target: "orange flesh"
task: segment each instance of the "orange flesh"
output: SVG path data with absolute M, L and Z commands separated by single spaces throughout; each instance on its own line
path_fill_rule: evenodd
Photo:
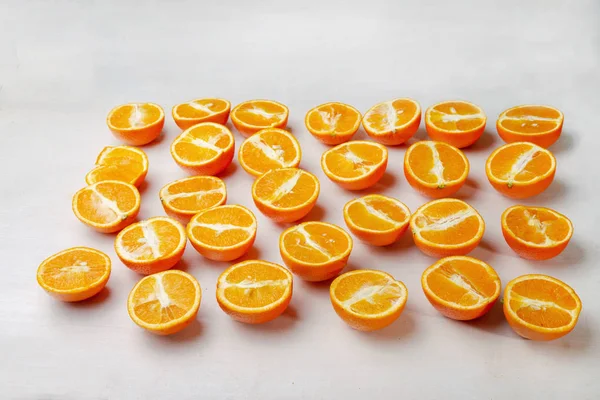
M 545 244 L 549 240 L 555 242 L 559 242 L 565 239 L 569 235 L 571 228 L 567 220 L 555 214 L 543 209 L 528 207 L 520 207 L 514 209 L 506 215 L 506 224 L 511 232 L 517 237 L 527 242 L 538 244 Z
M 345 307 L 359 314 L 370 315 L 383 313 L 393 307 L 403 297 L 403 293 L 399 286 L 393 279 L 369 272 L 365 272 L 360 274 L 353 274 L 340 280 L 335 288 L 334 295 Z
M 474 210 L 470 207 L 462 203 L 454 202 L 441 202 L 433 204 L 422 210 L 420 215 L 415 220 L 416 224 L 420 229 L 420 235 L 425 239 L 434 243 L 446 245 L 455 245 L 467 242 L 476 236 L 480 227 L 480 222 Z
M 124 233 L 121 238 L 121 244 L 127 253 L 127 257 L 140 261 L 154 260 L 158 258 L 164 257 L 172 253 L 178 248 L 181 239 L 179 230 L 174 224 L 163 220 L 153 220 L 149 221 L 142 221 L 130 226 Z M 156 251 L 154 252 L 151 245 L 156 242 Z
M 281 106 L 270 102 L 256 101 L 246 103 L 236 107 L 235 114 L 236 118 L 249 125 L 258 126 L 271 126 L 281 121 L 285 118 L 286 110 Z
M 312 264 L 318 264 L 327 262 L 334 258 L 339 256 L 348 250 L 350 244 L 347 237 L 342 231 L 323 224 L 315 223 L 301 226 L 287 234 L 284 239 L 285 250 L 289 253 L 291 257 L 300 261 Z
M 76 206 L 81 216 L 88 220 L 98 224 L 106 224 L 126 218 L 126 213 L 133 209 L 136 204 L 136 197 L 134 192 L 127 186 L 100 182 L 93 188 L 88 188 L 83 190 L 78 197 Z M 119 215 L 113 207 L 115 204 L 120 211 Z
M 502 114 L 499 118 L 499 122 L 501 126 L 510 131 L 528 134 L 534 134 L 546 132 L 553 130 L 560 124 L 561 114 L 556 110 L 551 108 L 540 106 L 524 106 L 512 109 Z M 550 121 L 547 119 L 554 119 L 554 121 Z
M 417 105 L 413 102 L 407 100 L 399 99 L 391 103 L 387 102 L 381 103 L 376 106 L 367 113 L 365 117 L 366 124 L 375 130 L 385 132 L 404 125 L 411 121 L 415 116 L 418 110 Z M 391 115 L 395 115 L 394 119 L 390 120 Z M 393 109 L 393 111 L 389 110 L 390 104 Z
M 247 139 L 242 149 L 244 162 L 247 166 L 256 171 L 266 171 L 291 165 L 298 155 L 293 139 L 284 134 L 279 133 L 276 131 L 266 131 L 258 133 Z M 268 154 L 276 156 L 276 158 L 269 157 Z
M 480 109 L 470 104 L 459 102 L 446 102 L 435 106 L 430 110 L 429 119 L 430 122 L 440 129 L 448 131 L 469 131 L 479 127 L 483 124 L 484 120 L 483 116 L 476 116 L 483 113 Z M 469 116 L 467 117 L 459 117 L 457 116 Z
M 145 103 L 143 104 L 130 104 L 124 105 L 115 110 L 110 117 L 110 124 L 115 127 L 120 129 L 139 128 L 152 124 L 159 120 L 161 116 L 161 110 L 150 104 Z
M 507 146 L 496 154 L 491 161 L 490 167 L 492 175 L 497 179 L 511 182 L 515 181 L 520 182 L 525 182 L 547 174 L 551 169 L 552 163 L 552 159 L 548 153 L 541 148 L 530 144 L 516 144 L 518 145 Z
M 57 290 L 72 290 L 80 288 L 87 288 L 100 280 L 107 272 L 108 266 L 106 257 L 96 253 L 79 249 L 75 249 L 64 253 L 45 262 L 38 273 L 44 283 L 48 286 Z
M 337 176 L 343 178 L 353 178 L 362 176 L 369 172 L 373 167 L 381 163 L 385 156 L 384 150 L 377 146 L 360 143 L 345 143 L 326 153 L 325 162 L 329 170 Z
M 331 103 L 316 107 L 316 111 L 310 112 L 308 120 L 309 126 L 313 129 L 322 133 L 328 133 L 333 134 L 338 133 L 342 133 L 354 130 L 361 117 L 355 110 L 347 106 L 340 104 Z
M 174 152 L 181 158 L 187 162 L 198 163 L 209 161 L 213 159 L 232 144 L 232 136 L 218 126 L 210 124 L 194 127 L 184 133 L 180 140 L 175 142 L 173 148 Z
M 97 159 L 96 164 L 98 165 L 91 174 L 91 179 L 88 183 L 93 183 L 108 180 L 117 180 L 132 183 L 144 172 L 147 161 L 138 153 L 122 147 L 105 147 Z
M 275 302 L 280 299 L 291 284 L 291 281 L 284 271 L 264 263 L 256 262 L 250 262 L 236 268 L 232 269 L 226 278 L 226 283 L 219 283 L 225 287 L 223 295 L 228 301 L 237 306 L 247 308 L 258 308 L 266 306 Z
M 225 195 L 225 186 L 222 181 L 205 177 L 200 176 L 174 183 L 168 186 L 166 191 L 160 193 L 165 197 L 161 199 L 169 204 L 173 207 L 179 210 L 202 210 L 213 206 L 219 203 Z
M 285 169 L 281 170 L 273 170 L 262 176 L 256 186 L 256 196 L 264 201 L 269 202 L 272 206 L 280 208 L 292 208 L 296 206 L 304 204 L 313 197 L 317 187 L 314 177 L 304 171 L 297 169 Z
M 394 228 L 398 225 L 386 220 L 391 219 L 399 223 L 405 222 L 408 217 L 403 209 L 391 201 L 387 201 L 376 197 L 370 197 L 362 199 L 367 205 L 357 200 L 348 206 L 348 214 L 355 225 L 365 229 L 380 231 L 386 231 Z M 366 208 L 368 206 L 380 213 L 384 214 L 387 219 L 372 213 Z
M 204 117 L 223 111 L 227 108 L 227 103 L 221 100 L 217 99 L 198 99 L 190 102 L 181 104 L 177 106 L 176 112 L 179 117 L 186 118 L 200 118 Z M 196 104 L 196 107 L 192 106 Z
M 239 208 L 221 207 L 218 207 L 208 210 L 192 220 L 191 224 L 192 228 L 191 232 L 193 237 L 202 242 L 210 246 L 221 247 L 227 247 L 236 245 L 248 239 L 252 234 L 247 228 L 254 226 L 255 222 L 251 215 Z M 206 224 L 211 226 L 197 226 L 197 224 Z M 237 230 L 233 227 L 239 227 Z
M 458 180 L 463 176 L 467 166 L 462 156 L 458 153 L 456 149 L 442 143 L 431 143 L 437 153 L 441 167 L 441 175 L 442 179 L 435 173 L 437 169 L 434 156 L 434 150 L 423 141 L 412 149 L 409 155 L 408 162 L 412 171 L 418 179 L 427 183 L 434 184 Z

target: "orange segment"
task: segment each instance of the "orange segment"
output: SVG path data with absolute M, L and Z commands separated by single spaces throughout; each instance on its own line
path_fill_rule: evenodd
M 498 133 L 503 140 L 508 143 L 519 142 L 530 142 L 544 148 L 551 146 L 560 137 L 564 120 L 563 114 L 557 109 L 549 106 L 539 105 L 521 105 L 506 110 L 498 117 L 496 125 Z
M 448 101 L 436 104 L 428 108 L 425 115 L 426 128 L 429 135 L 433 140 L 447 143 L 459 148 L 470 146 L 477 141 L 484 131 L 486 122 L 486 117 L 482 109 L 474 104 L 463 101 Z
M 367 141 L 353 141 L 341 144 L 323 153 L 321 160 L 321 166 L 324 172 L 331 180 L 347 190 L 361 190 L 372 186 L 379 181 L 384 174 L 387 166 L 388 156 L 388 152 L 384 145 Z
M 137 187 L 141 185 L 145 178 L 148 171 L 148 159 L 146 155 L 142 150 L 129 146 L 107 146 L 101 152 L 97 158 L 96 163 L 96 167 L 87 174 L 85 178 L 87 185 L 102 181 L 111 180 L 120 181 L 130 183 Z
M 284 104 L 269 100 L 250 100 L 239 104 L 232 110 L 231 117 L 233 124 L 242 135 L 247 137 L 265 128 L 279 128 L 284 129 L 287 124 L 289 112 L 288 108 Z
M 297 139 L 288 132 L 282 129 L 273 128 L 269 128 L 260 131 L 246 139 L 239 148 L 238 159 L 245 171 L 254 176 L 257 177 L 270 170 L 281 168 L 296 168 L 300 164 L 301 156 L 301 149 Z
M 420 124 L 421 118 L 421 109 L 419 104 L 414 100 L 407 98 L 399 98 L 394 100 L 378 103 L 367 111 L 362 120 L 363 126 L 368 135 L 378 142 L 387 145 L 399 145 L 405 142 L 415 134 Z
M 116 138 L 130 145 L 136 146 L 148 144 L 157 138 L 160 134 L 164 125 L 164 111 L 159 105 L 152 103 L 130 103 L 117 106 L 111 110 L 107 118 L 107 125 Z
M 202 99 L 197 99 L 184 103 L 179 104 L 173 107 L 172 112 L 173 119 L 180 128 L 185 130 L 196 124 L 204 122 L 212 122 L 224 125 L 228 121 L 231 106 L 229 101 L 217 98 L 204 98 Z
M 332 102 L 319 105 L 308 111 L 305 118 L 305 124 L 308 130 L 313 136 L 324 144 L 335 145 L 348 141 L 357 131 L 360 125 L 361 119 L 361 113 L 355 108 L 347 104 L 336 102 Z
M 226 202 L 227 196 L 226 185 L 220 178 L 209 176 L 196 176 L 177 180 L 166 185 L 159 191 L 160 200 L 167 215 L 180 221 L 186 223 L 196 214 L 201 211 L 208 208 L 221 205 Z

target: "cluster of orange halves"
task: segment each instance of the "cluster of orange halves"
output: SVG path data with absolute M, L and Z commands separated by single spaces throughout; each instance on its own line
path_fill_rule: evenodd
M 320 189 L 319 179 L 299 167 L 302 149 L 294 136 L 287 131 L 288 108 L 274 101 L 254 100 L 241 103 L 230 111 L 230 102 L 220 99 L 200 99 L 174 106 L 172 116 L 183 132 L 172 142 L 170 151 L 176 163 L 194 176 L 166 184 L 158 194 L 168 217 L 156 217 L 134 223 L 141 204 L 138 189 L 149 169 L 146 154 L 134 146 L 149 143 L 159 135 L 165 122 L 163 108 L 151 103 L 122 105 L 112 110 L 107 119 L 108 127 L 126 146 L 106 147 L 85 179 L 88 185 L 73 196 L 73 213 L 85 224 L 101 232 L 119 232 L 115 239 L 115 253 L 126 266 L 145 276 L 131 291 L 128 301 L 128 313 L 139 326 L 161 335 L 177 332 L 194 319 L 200 305 L 201 289 L 194 276 L 172 269 L 182 257 L 187 241 L 205 258 L 231 262 L 247 253 L 256 238 L 257 222 L 253 212 L 240 205 L 226 205 L 227 187 L 218 176 L 234 158 L 235 139 L 225 124 L 230 117 L 238 132 L 247 137 L 239 148 L 238 159 L 244 170 L 256 178 L 251 192 L 257 210 L 277 222 L 290 223 L 304 218 L 315 205 Z M 430 107 L 425 114 L 425 125 L 432 140 L 415 142 L 405 151 L 404 170 L 408 183 L 422 194 L 435 199 L 411 213 L 407 206 L 396 199 L 372 193 L 346 203 L 342 213 L 348 228 L 355 237 L 376 247 L 395 243 L 409 227 L 419 250 L 441 259 L 424 271 L 421 284 L 428 301 L 447 318 L 470 320 L 484 315 L 501 295 L 500 276 L 485 262 L 466 256 L 481 241 L 486 224 L 478 212 L 464 201 L 450 198 L 466 181 L 470 163 L 460 148 L 472 145 L 483 133 L 487 117 L 479 107 L 464 101 L 448 101 Z M 401 314 L 408 297 L 406 286 L 384 271 L 356 270 L 339 275 L 346 265 L 353 246 L 352 237 L 341 227 L 315 220 L 291 226 L 279 236 L 280 255 L 287 268 L 261 260 L 244 261 L 228 267 L 218 279 L 216 295 L 220 307 L 235 320 L 256 324 L 274 319 L 285 310 L 292 296 L 292 273 L 307 281 L 331 280 L 330 299 L 337 314 L 353 328 L 369 331 L 388 326 Z M 412 99 L 398 99 L 374 105 L 363 117 L 357 109 L 341 103 L 326 103 L 307 112 L 305 126 L 319 140 L 333 147 L 322 154 L 321 166 L 327 177 L 349 191 L 370 188 L 383 176 L 387 165 L 387 145 L 400 145 L 414 135 L 421 122 L 421 106 Z M 557 165 L 553 154 L 544 148 L 558 140 L 564 119 L 559 110 L 545 106 L 517 106 L 500 114 L 496 128 L 507 144 L 493 151 L 486 164 L 486 173 L 492 186 L 507 197 L 524 198 L 539 194 L 551 184 Z M 504 289 L 504 313 L 515 332 L 529 339 L 549 340 L 561 337 L 574 329 L 582 304 L 573 290 L 561 281 L 545 275 L 524 275 L 509 282 Z M 516 205 L 502 213 L 502 231 L 509 246 L 522 257 L 537 260 L 549 259 L 564 251 L 574 231 L 570 219 L 548 208 Z M 38 271 L 38 282 L 50 293 L 65 301 L 79 301 L 100 292 L 110 275 L 110 257 L 97 250 L 80 247 L 66 250 L 43 261 Z M 373 141 L 350 141 L 361 124 Z

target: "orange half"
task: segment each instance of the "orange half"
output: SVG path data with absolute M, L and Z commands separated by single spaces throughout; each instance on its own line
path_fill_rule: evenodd
M 272 128 L 262 130 L 246 139 L 240 147 L 238 154 L 238 160 L 243 169 L 251 175 L 257 177 L 273 169 L 284 168 L 296 168 L 300 163 L 302 154 L 300 145 L 296 138 L 287 131 L 282 129 Z
M 160 200 L 167 215 L 178 220 L 183 223 L 187 223 L 196 214 L 202 210 L 216 206 L 223 205 L 227 199 L 227 192 L 225 182 L 219 178 L 210 176 L 194 176 L 174 181 L 164 186 L 159 192 Z
M 347 190 L 361 190 L 372 186 L 378 182 L 383 176 L 387 167 L 388 157 L 388 152 L 386 147 L 378 143 L 367 141 L 351 141 L 339 145 L 323 153 L 321 160 L 321 166 L 324 172 L 331 180 Z
M 305 119 L 305 124 L 310 133 L 317 139 L 325 144 L 332 145 L 336 145 L 346 142 L 351 139 L 360 127 L 361 117 L 361 113 L 355 108 L 347 104 L 336 102 L 331 102 L 317 106 L 307 112 Z
M 172 108 L 172 116 L 178 127 L 185 130 L 196 124 L 204 122 L 212 122 L 225 125 L 229 117 L 231 106 L 230 102 L 226 100 L 218 98 L 204 98 L 202 99 L 197 99 L 184 103 L 178 104 Z
M 231 119 L 233 124 L 242 135 L 247 137 L 265 128 L 275 128 L 286 129 L 289 113 L 288 109 L 284 104 L 269 100 L 250 100 L 239 104 L 231 111 Z
M 115 180 L 130 183 L 137 187 L 143 183 L 148 171 L 148 157 L 143 151 L 135 147 L 129 146 L 107 146 L 101 151 L 96 160 L 96 167 L 87 174 L 85 178 L 87 184 L 89 185 L 97 182 L 109 180 Z
M 530 142 L 544 148 L 547 148 L 557 141 L 561 135 L 564 119 L 562 112 L 555 108 L 543 105 L 520 105 L 504 111 L 497 119 L 496 128 L 501 138 L 507 143 L 520 142 Z
M 448 101 L 436 104 L 428 108 L 425 115 L 426 128 L 429 135 L 432 140 L 444 142 L 452 145 L 458 148 L 463 148 L 474 144 L 481 136 L 485 128 L 487 118 L 481 108 L 474 104 L 464 101 Z
M 418 130 L 421 120 L 421 108 L 419 103 L 409 98 L 399 98 L 392 100 L 379 103 L 369 109 L 363 118 L 362 123 L 365 130 L 369 136 L 378 142 L 387 145 L 399 145 L 405 142 L 413 136 Z
M 163 109 L 159 105 L 152 103 L 128 103 L 113 108 L 108 115 L 106 121 L 109 128 L 115 137 L 120 140 L 129 145 L 138 146 L 147 144 L 155 140 L 160 134 L 163 128 L 165 118 Z

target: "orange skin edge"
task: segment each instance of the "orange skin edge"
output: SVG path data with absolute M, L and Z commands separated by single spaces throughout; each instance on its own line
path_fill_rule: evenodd
M 499 135 L 506 143 L 523 142 L 527 142 L 535 144 L 543 148 L 548 148 L 560 138 L 564 121 L 564 118 L 557 127 L 551 131 L 540 134 L 525 134 L 507 130 L 502 127 L 499 120 L 496 123 L 496 128 Z
M 233 142 L 231 147 L 229 147 L 216 158 L 206 163 L 199 165 L 194 166 L 181 164 L 175 158 L 175 161 L 183 170 L 192 175 L 198 175 L 215 176 L 219 174 L 225 170 L 231 163 L 233 159 L 235 152 L 235 145 Z
M 400 239 L 406 232 L 409 226 L 409 218 L 407 218 L 406 222 L 401 226 L 388 231 L 381 231 L 377 232 L 363 229 L 354 224 L 344 213 L 344 219 L 349 230 L 360 240 L 371 245 L 381 247 L 391 245 Z
M 181 259 L 184 253 L 186 245 L 184 244 L 183 248 L 179 250 L 167 258 L 161 259 L 154 261 L 150 264 L 146 261 L 140 262 L 135 262 L 121 258 L 117 252 L 117 255 L 123 264 L 130 269 L 135 272 L 142 275 L 150 275 L 156 273 L 165 271 L 170 269 L 174 267 Z
M 386 160 L 372 170 L 370 174 L 359 179 L 351 181 L 347 181 L 339 180 L 335 175 L 331 175 L 325 167 L 324 169 L 324 162 L 322 159 L 322 167 L 323 171 L 329 179 L 344 189 L 354 191 L 366 189 L 373 186 L 382 178 L 385 173 L 387 168 L 388 160 Z
M 256 233 L 244 242 L 239 243 L 234 246 L 219 248 L 217 249 L 211 246 L 209 246 L 200 242 L 191 235 L 189 225 L 188 227 L 188 237 L 195 250 L 205 258 L 215 261 L 232 261 L 245 255 L 252 247 L 255 241 Z
M 232 118 L 232 123 L 238 132 L 240 132 L 244 137 L 248 137 L 264 129 L 269 128 L 274 128 L 285 129 L 287 125 L 289 116 L 287 115 L 282 121 L 271 126 L 265 126 L 253 127 L 249 125 L 243 124 L 238 121 Z
M 170 217 L 185 225 L 190 222 L 191 218 L 199 212 L 190 212 L 181 212 L 177 211 L 171 207 L 168 203 L 160 201 L 166 214 Z M 226 204 L 227 200 L 227 192 L 221 201 L 213 206 L 214 207 Z
M 506 182 L 500 182 L 495 180 L 486 173 L 487 176 L 490 183 L 498 192 L 507 197 L 514 199 L 524 199 L 538 195 L 545 191 L 551 184 L 555 176 L 556 169 L 554 169 L 546 176 L 537 182 L 529 184 L 521 182 L 514 182 L 511 188 L 509 188 Z
M 417 131 L 420 125 L 422 116 L 419 109 L 419 112 L 413 120 L 403 127 L 395 132 L 391 132 L 382 134 L 379 134 L 371 130 L 365 125 L 363 119 L 363 127 L 368 135 L 370 137 L 375 141 L 381 144 L 385 145 L 394 146 L 403 144 L 412 137 Z

